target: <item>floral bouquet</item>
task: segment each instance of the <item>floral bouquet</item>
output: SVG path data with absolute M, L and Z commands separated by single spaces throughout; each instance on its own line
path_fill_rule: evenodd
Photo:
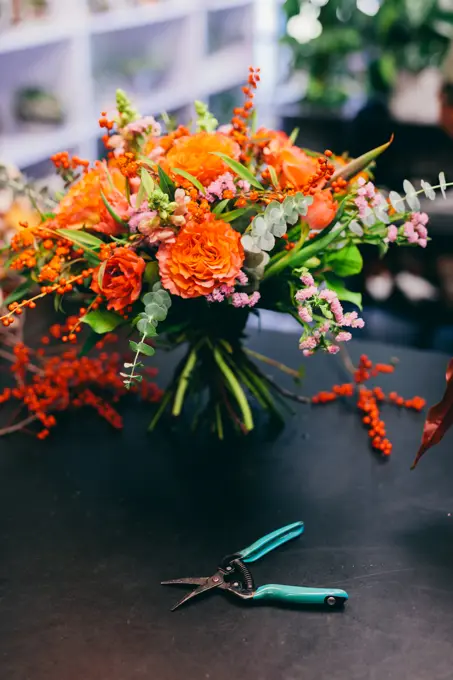
M 178 418 L 189 400 L 194 423 L 207 423 L 221 438 L 228 423 L 244 433 L 254 428 L 251 400 L 276 416 L 286 391 L 259 369 L 255 360 L 267 360 L 242 345 L 248 317 L 263 308 L 291 315 L 301 326 L 300 351 L 307 357 L 321 350 L 334 355 L 351 337 L 351 330 L 364 327 L 358 311 L 344 311 L 343 301 L 360 308 L 361 296 L 347 288 L 344 279 L 360 272 L 362 265 L 359 244 L 374 244 L 384 254 L 391 244 L 427 247 L 427 215 L 420 211 L 418 193 L 434 198 L 435 188 L 424 181 L 419 193 L 407 180 L 404 195 L 380 192 L 372 182 L 371 168 L 375 159 L 389 146 L 390 142 L 356 159 L 296 147 L 295 136 L 257 127 L 253 100 L 260 72 L 251 68 L 243 106 L 236 108 L 230 125 L 220 126 L 203 102 L 195 102 L 196 121 L 192 127 L 176 126 L 165 115 L 161 124 L 152 117 L 141 117 L 123 92 L 117 94 L 117 113 L 112 120 L 104 112 L 100 120 L 109 160 L 92 164 L 62 152 L 52 158 L 66 189 L 50 208 L 48 197 L 44 209 L 37 195 L 33 203 L 41 218 L 39 225 L 24 224 L 7 249 L 8 265 L 24 279 L 9 298 L 1 320 L 5 329 L 14 324 L 16 317 L 48 295 L 54 296 L 56 308 L 61 311 L 64 297 L 78 306 L 57 336 L 64 342 L 78 346 L 81 329 L 90 330 L 82 347 L 72 357 L 74 362 L 113 333 L 126 328 L 130 349 L 120 373 L 124 388 L 138 390 L 146 374 L 143 359 L 154 355 L 157 347 L 170 348 L 181 346 L 186 350 L 151 422 L 152 428 L 166 411 Z M 446 180 L 441 172 L 439 188 L 445 194 Z

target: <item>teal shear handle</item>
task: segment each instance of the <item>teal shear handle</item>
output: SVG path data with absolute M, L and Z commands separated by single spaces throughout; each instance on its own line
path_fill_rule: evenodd
M 271 551 L 290 540 L 296 538 L 302 534 L 304 530 L 304 523 L 301 521 L 286 526 L 271 533 L 265 536 L 238 553 L 243 562 L 247 563 L 251 563 L 259 559 Z
M 316 588 L 273 584 L 269 584 L 258 587 L 253 596 L 253 600 L 276 600 L 290 604 L 326 604 L 332 606 L 343 604 L 348 598 L 348 594 L 345 591 L 338 589 Z

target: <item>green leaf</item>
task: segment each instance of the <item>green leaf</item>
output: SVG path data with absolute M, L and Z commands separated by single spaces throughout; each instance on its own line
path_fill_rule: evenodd
M 326 273 L 325 278 L 328 288 L 336 292 L 340 300 L 350 302 L 355 305 L 362 311 L 362 295 L 361 293 L 349 291 L 344 285 L 343 281 L 332 273 Z
M 130 341 L 129 343 L 132 350 L 141 354 L 145 355 L 149 357 L 153 356 L 155 353 L 155 349 L 149 345 L 145 344 L 147 343 L 141 342 L 137 343 L 133 341 Z
M 96 310 L 90 312 L 80 319 L 82 322 L 88 325 L 97 333 L 102 335 L 110 332 L 124 322 L 124 319 L 116 313 L 105 310 Z
M 64 314 L 63 301 L 63 296 L 61 295 L 55 295 L 54 298 L 53 302 L 54 304 L 54 308 L 56 312 L 63 312 Z
M 139 160 L 144 164 L 154 169 L 154 167 L 155 169 L 157 164 L 149 158 L 147 156 L 140 154 L 139 156 Z
M 427 18 L 429 14 L 436 4 L 436 0 L 405 0 L 405 9 L 409 25 L 414 29 L 420 28 Z
M 92 331 L 87 338 L 84 343 L 80 351 L 79 356 L 86 356 L 95 346 L 100 339 L 100 335 L 93 331 Z
M 153 192 L 155 187 L 154 182 L 151 177 L 148 171 L 144 167 L 141 170 L 141 183 L 148 197 L 149 198 Z M 141 204 L 137 203 L 138 207 Z
M 57 233 L 66 239 L 82 247 L 99 248 L 103 245 L 103 241 L 97 237 L 91 234 L 81 230 L 63 229 L 57 229 Z
M 274 167 L 269 165 L 267 169 L 268 169 L 271 179 L 273 185 L 277 190 L 279 187 L 279 183 L 277 175 Z
M 211 152 L 212 154 L 217 156 L 221 158 L 237 175 L 248 182 L 253 186 L 258 189 L 263 191 L 265 190 L 262 184 L 255 177 L 250 170 L 237 161 L 231 158 L 225 154 L 220 152 Z
M 172 168 L 172 172 L 183 177 L 189 181 L 204 195 L 206 190 L 204 186 L 199 182 L 199 180 L 185 170 L 174 168 Z
M 345 277 L 357 274 L 361 272 L 363 267 L 363 258 L 357 246 L 351 244 L 339 250 L 329 253 L 326 258 L 325 262 L 334 272 L 336 274 L 342 277 Z
M 153 285 L 159 278 L 159 270 L 158 263 L 154 261 L 155 262 L 148 262 L 145 269 L 143 280 L 150 285 Z
M 216 215 L 220 215 L 226 207 L 228 204 L 230 199 L 224 199 L 213 208 L 211 212 Z
M 111 217 L 127 231 L 129 227 L 127 223 L 122 220 L 110 205 L 107 199 L 102 191 L 101 192 L 101 198 L 105 206 Z
M 393 141 L 393 134 L 391 139 L 386 143 L 372 150 L 353 160 L 345 166 L 337 170 L 332 176 L 327 185 L 327 186 L 331 186 L 333 182 L 341 178 L 347 180 L 364 170 L 367 166 L 385 151 L 386 151 Z
M 141 318 L 137 324 L 137 328 L 139 332 L 146 335 L 146 337 L 156 337 L 157 333 L 155 325 L 150 322 L 147 318 Z
M 294 145 L 296 141 L 300 131 L 300 127 L 296 127 L 292 132 L 289 138 L 289 143 L 290 141 L 291 145 Z
M 222 221 L 229 223 L 241 217 L 245 214 L 251 210 L 251 208 L 238 208 L 238 209 L 222 214 L 221 217 Z
M 30 289 L 32 285 L 32 282 L 27 280 L 21 284 L 4 299 L 3 304 L 5 307 L 12 303 L 17 301 L 22 300 Z
M 164 321 L 167 315 L 167 306 L 163 307 L 159 305 L 157 299 L 150 304 L 146 305 L 146 313 L 149 317 L 154 319 L 158 321 Z
M 145 200 L 146 194 L 145 188 L 143 184 L 143 182 L 140 182 L 139 188 L 137 193 L 136 195 L 135 204 L 138 210 L 139 207 L 140 208 Z
M 173 182 L 166 172 L 164 171 L 159 164 L 158 171 L 161 191 L 166 194 L 173 200 L 176 188 Z

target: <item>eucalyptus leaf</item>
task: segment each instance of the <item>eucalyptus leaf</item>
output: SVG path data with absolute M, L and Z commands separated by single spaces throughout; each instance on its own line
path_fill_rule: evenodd
M 132 350 L 139 353 L 144 355 L 150 357 L 154 356 L 155 350 L 152 346 L 145 344 L 147 343 L 141 342 L 137 343 L 131 340 L 129 343 Z

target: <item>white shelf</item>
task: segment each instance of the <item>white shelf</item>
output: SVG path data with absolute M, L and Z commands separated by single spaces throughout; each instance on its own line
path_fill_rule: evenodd
M 207 56 L 204 64 L 200 88 L 202 97 L 206 97 L 243 84 L 246 82 L 248 75 L 248 68 L 252 65 L 253 57 L 253 50 L 251 46 L 239 44 L 219 51 Z M 228 70 L 222 69 L 223 64 L 228 64 Z
M 231 9 L 250 6 L 254 5 L 254 0 L 206 0 L 206 9 L 209 11 L 218 11 Z
M 41 130 L 36 130 L 32 132 L 20 132 L 0 138 L 0 160 L 6 160 L 20 167 L 24 167 L 38 163 L 44 160 L 59 151 L 73 148 L 82 143 L 86 139 L 87 129 L 78 125 L 65 125 L 57 128 L 43 126 Z
M 135 37 L 143 43 L 143 27 L 169 23 L 172 41 L 169 47 L 170 61 L 165 83 L 148 96 L 136 98 L 137 107 L 145 114 L 168 112 L 187 107 L 196 99 L 208 100 L 209 96 L 242 84 L 247 78 L 249 65 L 254 64 L 254 45 L 253 24 L 248 38 L 213 54 L 205 54 L 210 13 L 231 9 L 247 12 L 263 0 L 161 0 L 151 4 L 91 14 L 88 8 L 88 0 L 54 0 L 52 14 L 48 19 L 18 26 L 0 34 L 0 70 L 7 78 L 0 78 L 0 118 L 5 125 L 0 136 L 0 163 L 7 162 L 22 168 L 40 163 L 57 151 L 71 149 L 93 160 L 97 153 L 96 139 L 102 135 L 96 122 L 107 102 L 97 90 L 95 76 L 99 51 L 111 50 L 116 57 L 116 44 L 134 45 Z M 57 128 L 43 127 L 33 132 L 8 132 L 14 127 L 13 112 L 15 89 L 32 84 L 57 93 L 73 122 Z M 115 83 L 111 82 L 111 104 L 114 104 Z M 42 49 L 37 59 L 32 51 L 38 47 Z M 57 44 L 59 50 L 57 58 L 52 50 Z
M 50 23 L 42 21 L 34 23 L 21 25 L 11 29 L 4 33 L 0 33 L 0 55 L 57 43 L 61 41 L 70 39 L 74 34 L 74 26 L 58 22 Z
M 161 0 L 161 2 L 147 6 L 103 12 L 93 16 L 90 21 L 90 32 L 93 34 L 100 34 L 130 29 L 176 19 L 190 15 L 197 9 L 197 0 Z

